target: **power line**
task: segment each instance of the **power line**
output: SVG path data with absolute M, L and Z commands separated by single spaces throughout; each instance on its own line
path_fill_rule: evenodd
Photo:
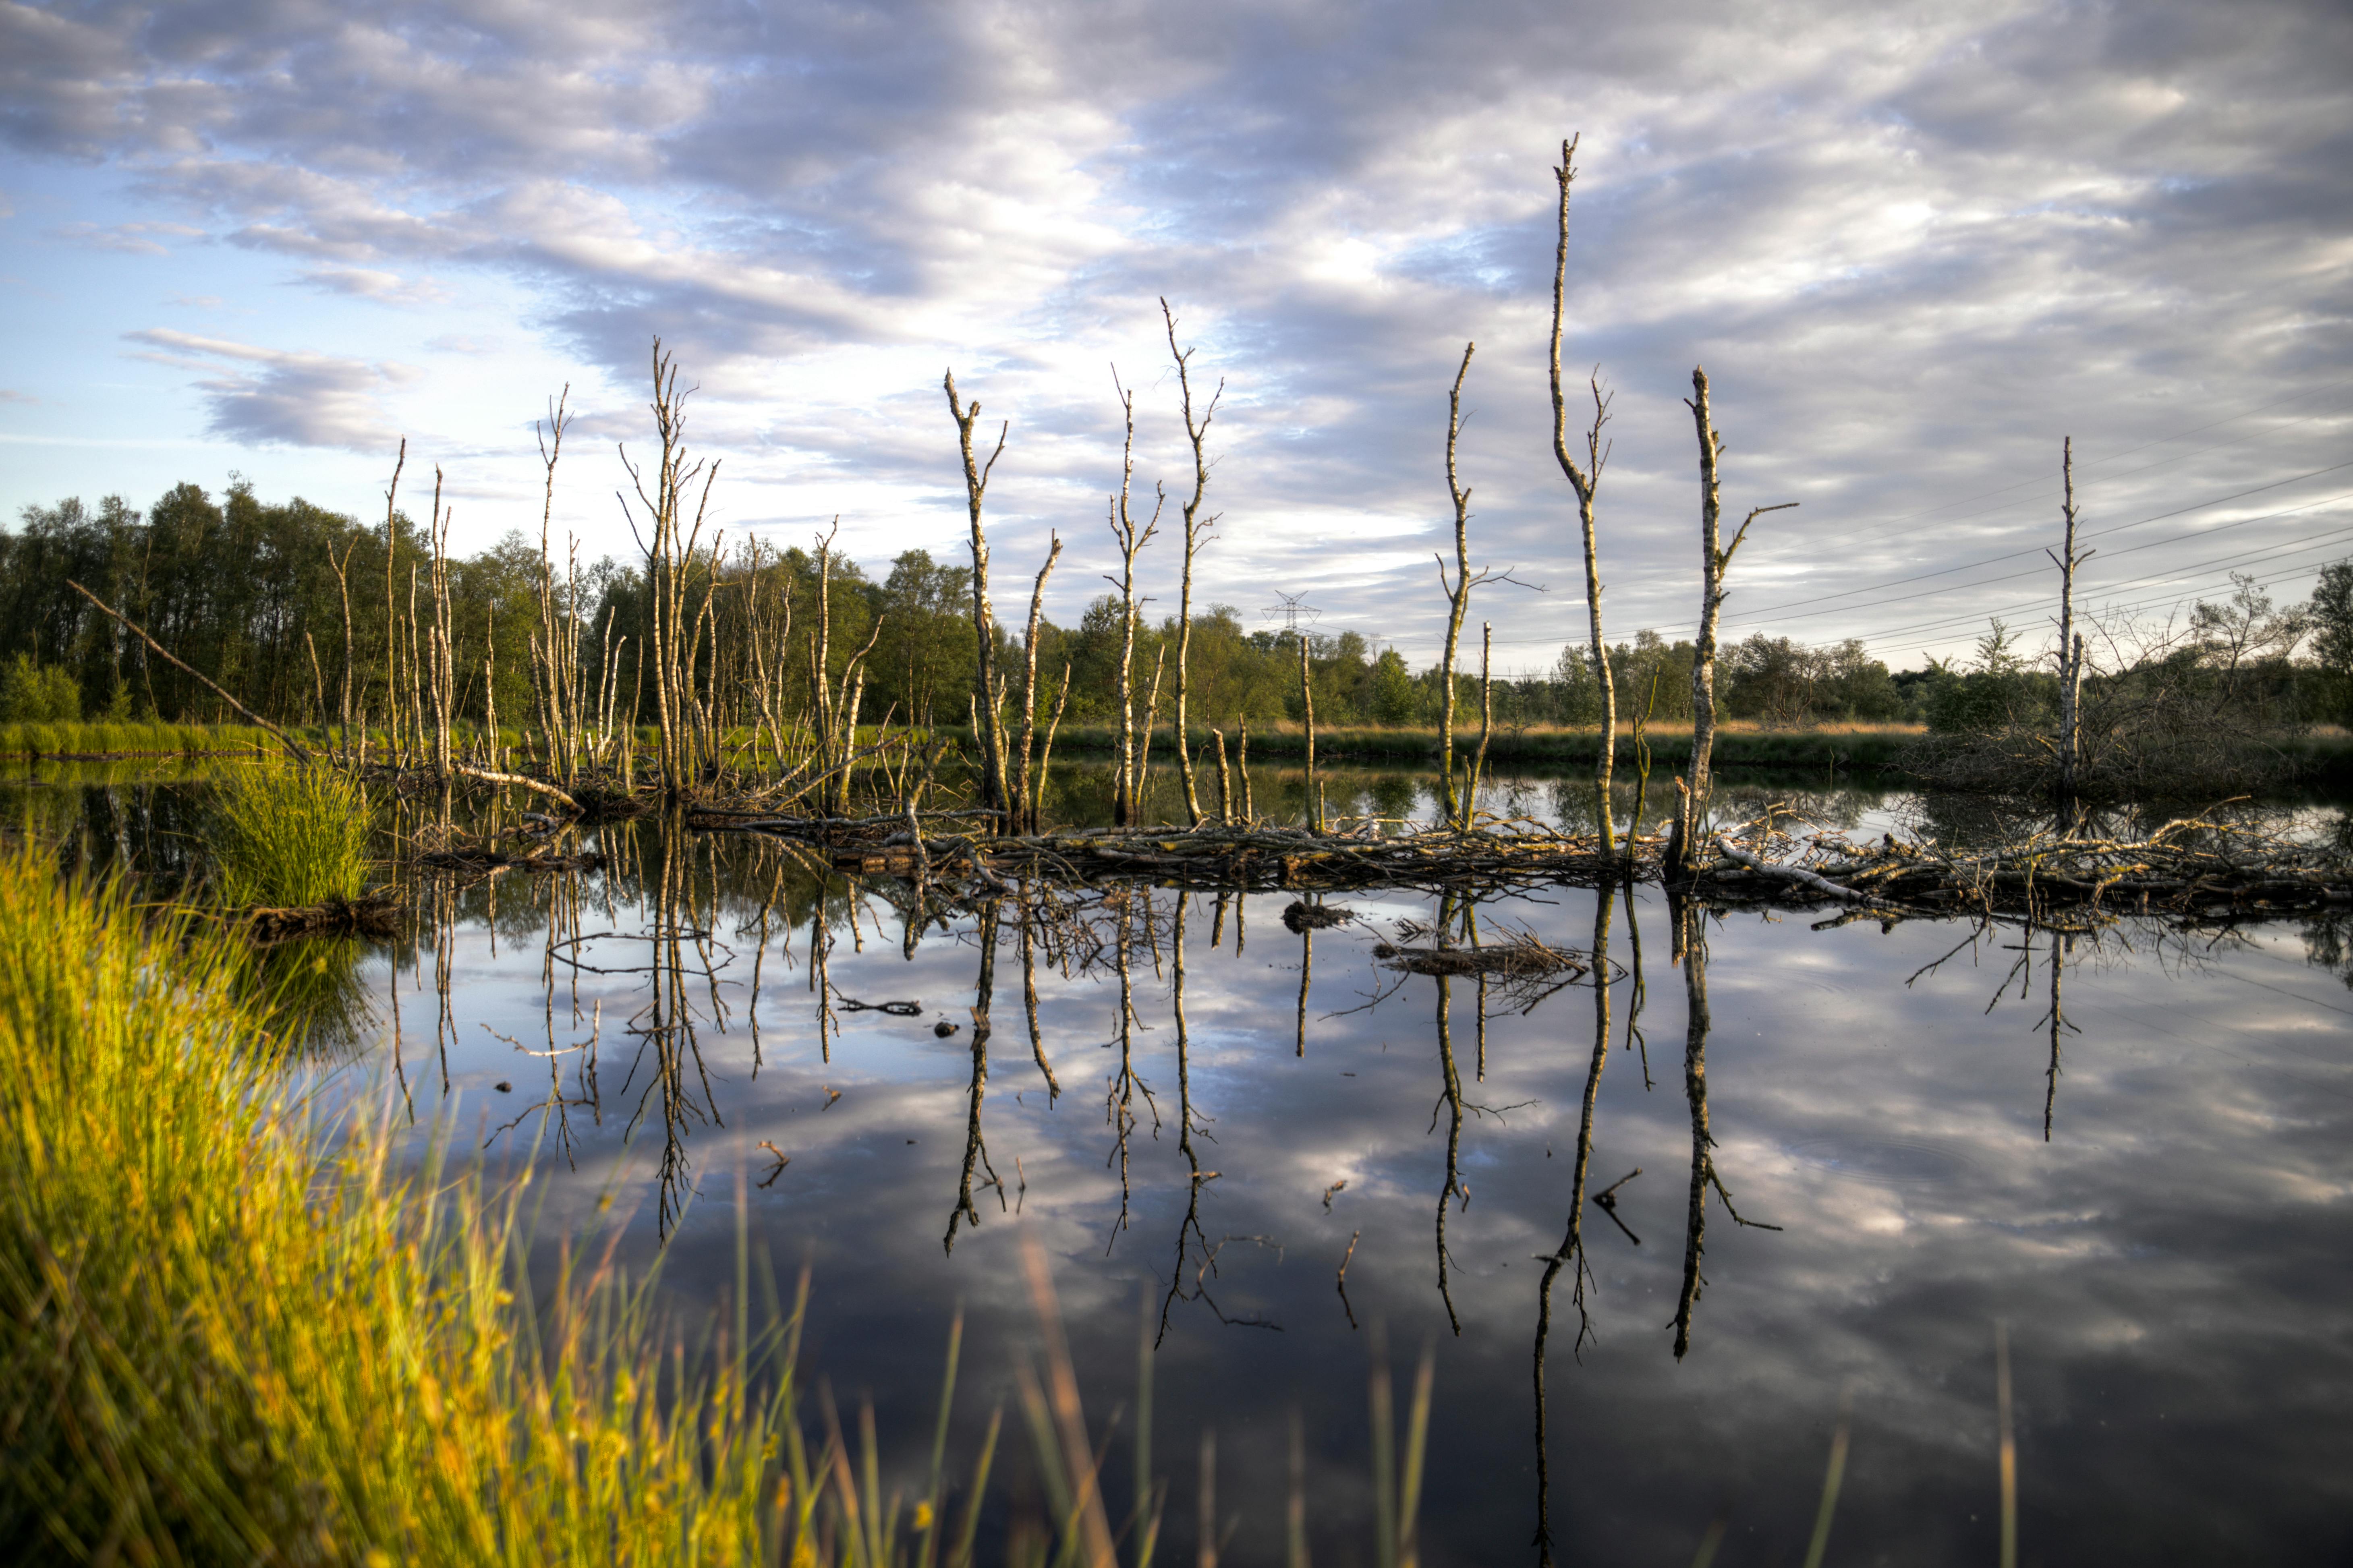
M 1904 637 L 1939 633 L 1975 624 L 1990 616 L 2046 608 L 2052 601 L 2047 595 L 1936 619 L 1876 628 L 1858 636 L 1883 642 Z M 2159 582 L 2179 582 L 2203 569 L 2227 561 L 2234 566 L 2262 562 L 2270 552 L 2250 555 L 2230 555 L 2112 584 L 2102 591 L 2111 594 Z M 2302 542 L 2278 548 L 2288 552 L 2316 548 L 2325 555 L 2331 552 L 2334 543 L 2353 537 L 2353 528 L 2327 535 L 2311 537 L 2333 542 L 2327 545 L 2309 545 Z M 2182 598 L 2198 590 L 2184 588 L 2151 598 L 2131 608 L 2142 608 Z M 2323 563 L 2316 559 L 2282 573 L 2289 577 Z M 2227 574 L 2219 581 L 2209 578 L 2206 590 L 2218 589 L 2229 582 Z
M 2030 546 L 2004 553 L 1913 575 L 1864 585 L 1856 588 L 1726 615 L 1728 622 L 1746 622 L 1832 599 L 1846 598 L 2042 553 L 2042 546 Z M 2191 505 L 2084 533 L 2083 538 L 2096 538 L 2205 510 L 2353 466 L 2353 459 Z
M 1928 517 L 1954 507 L 2028 487 L 2051 488 L 2053 480 L 2047 475 L 1950 500 L 1911 512 L 1879 520 L 1840 534 L 1806 536 L 1804 542 L 1811 549 L 1872 534 L 1896 524 Z M 2306 393 L 2297 393 L 2263 404 L 2220 420 L 2151 440 L 2114 454 L 2086 461 L 2083 466 L 2090 469 L 2189 435 L 2197 434 L 2306 396 L 2317 397 L 2353 384 L 2353 380 L 2345 380 Z M 2197 456 L 2262 439 L 2324 416 L 2328 410 L 2317 410 L 2298 419 L 2228 441 L 2213 443 L 2124 473 L 2103 476 L 2110 483 Z M 1960 522 L 2006 510 L 2037 498 L 2029 496 L 1946 521 Z
M 2200 530 L 2189 531 L 2128 546 L 2108 552 L 2108 559 L 2187 542 L 2211 538 L 2228 531 L 2273 521 L 2353 499 L 2353 492 L 2346 492 L 2300 506 Z M 1853 614 L 1889 605 L 1984 587 L 2037 574 L 2045 568 L 2039 566 L 2000 576 L 1873 601 L 1859 605 L 1834 606 L 1777 618 L 1781 621 L 1819 617 L 1827 615 Z M 2004 559 L 2040 552 L 2021 552 Z M 2081 537 L 2099 537 L 2098 532 Z

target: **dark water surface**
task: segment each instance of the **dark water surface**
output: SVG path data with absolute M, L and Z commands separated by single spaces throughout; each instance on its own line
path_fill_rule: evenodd
M 2130 921 L 2093 938 L 1934 922 L 1810 929 L 1819 916 L 1671 910 L 1660 894 L 1563 889 L 1461 905 L 1400 892 L 1331 897 L 1352 919 L 1308 936 L 1284 928 L 1288 893 L 1230 898 L 1131 886 L 1064 890 L 1051 907 L 905 932 L 903 883 L 819 878 L 779 845 L 639 824 L 605 830 L 606 870 L 575 878 L 422 882 L 412 939 L 352 952 L 355 1037 L 339 1080 L 506 1166 L 536 1160 L 547 1237 L 624 1222 L 640 1259 L 670 1232 L 666 1277 L 691 1342 L 733 1282 L 739 1223 L 786 1279 L 807 1259 L 815 1279 L 806 1358 L 846 1407 L 865 1397 L 915 1489 L 952 1313 L 965 1312 L 965 1373 L 951 1446 L 968 1458 L 994 1405 L 1018 1426 L 1014 1368 L 1038 1343 L 1019 1261 L 1025 1230 L 1050 1256 L 1097 1437 L 1122 1406 L 1107 1467 L 1115 1504 L 1129 1496 L 1140 1348 L 1152 1363 L 1152 1468 L 1168 1486 L 1164 1562 L 1192 1560 L 1200 1433 L 1214 1428 L 1227 1562 L 1282 1562 L 1292 1417 L 1302 1421 L 1314 1562 L 1371 1561 L 1368 1369 L 1385 1344 L 1401 1405 L 1423 1347 L 1436 1358 L 1422 1556 L 1432 1563 L 1537 1562 L 1540 1452 L 1557 1560 L 1683 1564 L 1720 1517 L 1727 1565 L 1800 1560 L 1842 1407 L 1852 1436 L 1828 1563 L 1991 1563 L 1997 1537 L 1994 1325 L 2007 1323 L 2017 1411 L 2022 1562 L 2341 1563 L 2353 1549 L 2353 995 L 2342 976 L 2347 931 L 2303 921 L 2185 934 Z M 11 792 L 37 825 L 72 829 L 93 858 L 170 864 L 187 807 L 174 787 L 52 782 Z M 1489 944 L 1525 931 L 1557 948 L 1606 952 L 1606 984 L 1524 987 L 1395 973 L 1371 949 L 1471 919 Z M 1535 1394 L 1546 1262 L 1564 1242 L 1598 1026 L 1604 1030 L 1588 1192 L 1632 1177 L 1583 1217 L 1592 1278 L 1551 1281 L 1541 1438 Z M 1741 1224 L 1708 1192 L 1696 1299 L 1685 1302 L 1696 1110 Z M 1923 804 L 1848 791 L 1810 804 L 1871 831 Z M 986 992 L 990 1036 L 976 1053 L 976 999 Z

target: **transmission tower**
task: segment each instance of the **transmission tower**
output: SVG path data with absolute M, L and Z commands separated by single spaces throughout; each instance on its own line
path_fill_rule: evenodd
M 1303 603 L 1304 593 L 1294 595 L 1279 594 L 1281 604 L 1265 607 L 1262 613 L 1267 621 L 1281 621 L 1285 636 L 1298 636 L 1304 625 L 1313 625 L 1320 616 L 1320 609 Z

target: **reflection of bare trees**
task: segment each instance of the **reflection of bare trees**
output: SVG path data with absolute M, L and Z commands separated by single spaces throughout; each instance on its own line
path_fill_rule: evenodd
M 1746 1220 L 1737 1211 L 1715 1165 L 1706 1098 L 1705 1044 L 1711 1024 L 1706 994 L 1706 910 L 1696 900 L 1671 898 L 1676 940 L 1686 980 L 1687 1009 L 1685 1085 L 1692 1129 L 1692 1152 L 1683 1284 L 1674 1321 L 1674 1355 L 1680 1361 L 1689 1349 L 1693 1314 L 1705 1280 L 1700 1266 L 1704 1256 L 1706 1196 L 1711 1186 L 1724 1202 L 1726 1214 L 1739 1226 L 1778 1231 L 1780 1227 Z
M 1131 953 L 1137 933 L 1136 901 L 1143 904 L 1141 923 L 1147 936 L 1151 933 L 1153 911 L 1148 890 L 1139 887 L 1126 889 L 1114 900 L 1115 931 L 1112 950 L 1118 983 L 1118 1012 L 1115 1028 L 1119 1064 L 1107 1080 L 1106 1119 L 1115 1131 L 1114 1152 L 1107 1163 L 1116 1163 L 1121 1186 L 1121 1209 L 1106 1246 L 1107 1255 L 1128 1225 L 1131 1201 L 1130 1134 L 1137 1123 L 1133 1103 L 1140 1092 L 1152 1119 L 1155 1138 L 1160 1123 L 1151 1089 L 1134 1070 L 1134 1033 L 1139 1024 L 1134 1008 Z
M 1022 973 L 1025 1016 L 1034 1059 L 1048 1086 L 1050 1110 L 1059 1098 L 1060 1087 L 1043 1047 L 1036 979 L 1036 954 L 1032 926 L 1032 910 L 1026 880 L 1018 892 L 1018 944 Z
M 1176 1237 L 1176 1258 L 1161 1315 L 1160 1337 L 1166 1338 L 1169 1311 L 1180 1294 L 1193 1241 L 1198 1237 L 1205 1257 L 1209 1246 L 1198 1218 L 1201 1187 L 1219 1173 L 1203 1173 L 1194 1142 L 1197 1117 L 1189 1095 L 1189 1035 L 1185 1007 L 1187 893 L 1179 890 L 1172 932 L 1172 1006 L 1175 1026 L 1179 1121 L 1179 1151 L 1187 1164 L 1188 1187 L 1187 1210 Z M 1200 1136 L 1210 1138 L 1204 1126 Z
M 1572 1299 L 1580 1317 L 1576 1349 L 1583 1348 L 1589 1327 L 1585 1288 L 1591 1273 L 1582 1247 L 1582 1216 L 1592 1148 L 1599 1086 L 1611 1047 L 1609 949 L 1613 906 L 1613 891 L 1606 886 L 1597 891 L 1591 954 L 1595 977 L 1593 1045 L 1584 1088 L 1581 1116 L 1573 1164 L 1571 1199 L 1566 1232 L 1557 1251 L 1547 1259 L 1539 1288 L 1539 1308 L 1534 1350 L 1534 1381 L 1539 1523 L 1535 1540 L 1542 1564 L 1552 1563 L 1549 1521 L 1549 1480 L 1546 1382 L 1552 1288 L 1563 1267 L 1573 1268 Z M 1636 963 L 1635 985 L 1640 993 L 1639 942 L 1633 948 Z M 1630 900 L 1630 936 L 1636 925 Z
M 2051 933 L 2051 955 L 2049 963 L 2049 1009 L 2045 1019 L 2049 1031 L 2049 1056 L 2046 1075 L 2046 1096 L 2043 1112 L 2043 1136 L 2046 1142 L 2051 1141 L 2055 1106 L 2056 1081 L 2062 1071 L 2062 1035 L 2075 1028 L 2065 1020 L 2062 1004 L 2062 990 L 2064 952 L 2072 947 L 2073 937 L 2055 929 Z
M 1269 1237 L 1225 1236 L 1212 1245 L 1199 1221 L 1199 1200 L 1205 1184 L 1219 1178 L 1219 1172 L 1201 1170 L 1195 1137 L 1215 1142 L 1206 1127 L 1209 1119 L 1194 1110 L 1189 1092 L 1189 1031 L 1185 1009 L 1187 893 L 1179 891 L 1171 929 L 1171 972 L 1179 1106 L 1179 1151 L 1187 1163 L 1187 1200 L 1185 1216 L 1180 1224 L 1169 1287 L 1164 1300 L 1155 1347 L 1166 1334 L 1174 1304 L 1180 1300 L 1201 1301 L 1224 1325 L 1279 1329 L 1279 1325 L 1255 1315 L 1238 1318 L 1226 1313 L 1210 1293 L 1208 1281 L 1216 1275 L 1219 1257 L 1226 1246 L 1239 1240 L 1274 1249 L 1280 1258 L 1282 1247 Z
M 959 1224 L 967 1219 L 976 1227 L 980 1218 L 972 1198 L 976 1165 L 987 1171 L 987 1185 L 997 1189 L 1001 1211 L 1006 1206 L 1002 1184 L 987 1158 L 983 1132 L 982 1113 L 987 1078 L 987 1047 L 991 1032 L 995 960 L 999 921 L 998 909 L 992 903 L 982 907 L 977 938 L 981 955 L 972 1015 L 971 1071 L 966 1142 L 957 1198 L 944 1241 L 944 1248 L 951 1254 Z

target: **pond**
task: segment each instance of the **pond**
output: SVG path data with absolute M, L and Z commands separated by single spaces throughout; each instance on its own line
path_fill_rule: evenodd
M 832 876 L 773 839 L 684 832 L 649 819 L 592 832 L 603 868 L 565 878 L 423 879 L 402 942 L 337 948 L 344 1036 L 307 1069 L 395 1115 L 507 1173 L 532 1164 L 541 1234 L 662 1261 L 669 1309 L 691 1345 L 735 1287 L 739 1234 L 786 1294 L 809 1270 L 806 1363 L 845 1410 L 871 1400 L 890 1460 L 919 1489 L 952 1319 L 963 1314 L 964 1371 L 948 1443 L 968 1460 L 995 1406 L 1019 1430 L 1018 1368 L 1039 1353 L 1024 1240 L 1046 1257 L 1117 1518 L 1133 1493 L 1138 1409 L 1149 1408 L 1150 1472 L 1166 1485 L 1164 1561 L 1194 1558 L 1206 1434 L 1214 1433 L 1214 1526 L 1230 1563 L 1282 1562 L 1296 1430 L 1314 1561 L 1373 1561 L 1371 1373 L 1388 1368 L 1401 1426 L 1419 1359 L 1433 1365 L 1421 1560 L 1495 1563 L 1556 1559 L 1684 1563 L 1721 1523 L 1720 1564 L 1797 1563 L 1807 1549 L 1836 1431 L 1849 1433 L 1828 1562 L 1978 1563 L 1997 1555 L 1997 1326 L 2013 1387 L 2022 1561 L 2339 1563 L 2353 1545 L 2352 922 L 2303 921 L 2185 931 L 2129 919 L 2096 935 L 1672 907 L 1658 889 L 1552 889 L 1467 901 L 1396 890 L 1325 897 L 1337 924 L 1294 931 L 1291 893 L 1231 896 L 1129 885 L 1076 888 L 907 931 L 903 882 Z M 185 865 L 188 784 L 132 777 L 21 784 L 15 808 L 107 859 L 174 874 Z M 1378 957 L 1438 941 L 1576 952 L 1590 971 L 1430 976 Z M 1816 783 L 1805 810 L 1871 832 L 1958 807 Z M 1427 780 L 1338 774 L 1332 802 L 1427 814 Z M 1034 1493 L 1011 1439 L 986 1541 Z M 1502 780 L 1531 815 L 1577 809 L 1565 781 Z M 1585 1274 L 1558 1267 L 1583 1154 Z M 2278 807 L 2321 832 L 2333 810 Z

